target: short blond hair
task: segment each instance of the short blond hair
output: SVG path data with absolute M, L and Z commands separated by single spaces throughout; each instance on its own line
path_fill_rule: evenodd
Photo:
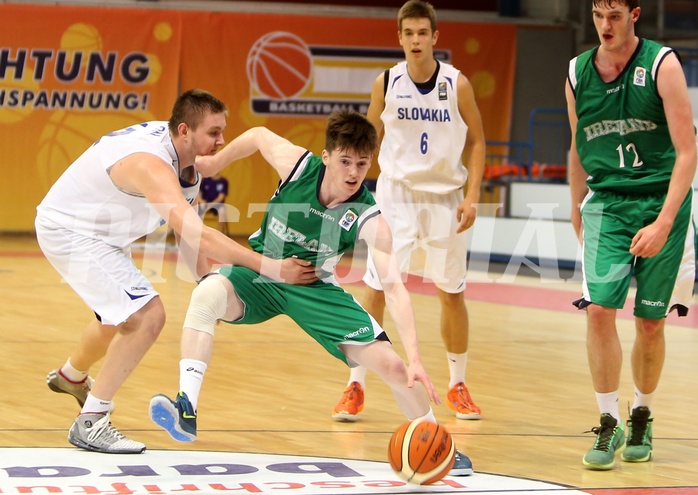
M 227 116 L 228 112 L 227 106 L 220 100 L 207 91 L 200 89 L 191 89 L 181 94 L 175 102 L 169 122 L 169 128 L 173 135 L 178 135 L 178 127 L 180 123 L 186 123 L 190 128 L 195 130 L 203 121 L 207 114 L 213 114 L 222 113 Z

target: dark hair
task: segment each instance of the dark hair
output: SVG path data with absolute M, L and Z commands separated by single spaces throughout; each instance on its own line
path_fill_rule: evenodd
M 346 110 L 339 110 L 334 112 L 328 117 L 327 122 L 325 135 L 326 139 L 325 144 L 325 149 L 330 153 L 336 150 L 348 150 L 352 149 L 359 153 L 368 153 L 373 154 L 377 148 L 378 140 L 377 133 L 372 123 L 363 115 L 354 111 Z
M 177 99 L 173 107 L 172 114 L 168 124 L 170 132 L 174 135 L 178 135 L 178 124 L 185 123 L 192 129 L 196 129 L 207 114 L 224 113 L 227 117 L 228 109 L 224 103 L 207 91 L 200 89 L 191 89 L 181 94 Z
M 640 6 L 640 0 L 592 0 L 593 7 L 598 7 L 603 6 L 611 8 L 613 3 L 627 6 L 629 9 L 631 11 Z
M 428 2 L 420 0 L 409 0 L 401 7 L 398 13 L 398 31 L 402 32 L 402 21 L 407 18 L 427 18 L 430 20 L 432 32 L 437 31 L 437 16 L 434 7 Z

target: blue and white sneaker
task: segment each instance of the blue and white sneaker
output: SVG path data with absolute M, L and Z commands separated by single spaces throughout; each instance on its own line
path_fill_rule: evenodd
M 465 455 L 456 450 L 455 455 L 456 458 L 453 466 L 447 475 L 451 476 L 469 476 L 473 474 L 473 468 L 471 460 Z
M 192 442 L 196 440 L 197 433 L 196 428 L 196 411 L 194 411 L 192 405 L 185 392 L 179 392 L 175 401 L 170 400 L 167 396 L 160 394 L 153 396 L 150 402 L 149 409 L 149 416 L 154 423 L 168 432 L 173 439 L 182 442 Z

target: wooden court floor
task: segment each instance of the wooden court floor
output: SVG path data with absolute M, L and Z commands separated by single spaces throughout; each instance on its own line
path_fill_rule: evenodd
M 594 436 L 586 431 L 597 425 L 598 415 L 585 358 L 585 316 L 570 306 L 580 291 L 578 278 L 564 280 L 472 270 L 466 292 L 472 330 L 467 379 L 472 394 L 484 412 L 482 421 L 457 421 L 445 405 L 434 406 L 436 417 L 452 432 L 460 450 L 470 456 L 477 472 L 557 483 L 591 493 L 663 494 L 670 493 L 698 493 L 698 333 L 696 299 L 690 319 L 669 318 L 667 329 L 667 360 L 654 407 L 655 461 L 641 464 L 620 463 L 608 473 L 584 470 L 580 457 L 593 444 Z M 179 445 L 151 423 L 147 416 L 148 399 L 155 393 L 173 394 L 177 391 L 180 329 L 193 285 L 175 261 L 176 253 L 160 250 L 158 255 L 134 255 L 161 294 L 169 317 L 161 337 L 115 398 L 118 408 L 111 419 L 124 433 L 147 444 L 149 450 L 172 449 L 294 455 L 385 461 L 387 444 L 393 430 L 403 421 L 387 386 L 369 374 L 365 410 L 355 424 L 333 422 L 329 415 L 346 383 L 349 371 L 287 319 L 281 317 L 254 327 L 217 326 L 214 357 L 208 370 L 199 405 L 199 440 L 193 444 Z M 32 236 L 0 236 L 0 369 L 4 378 L 0 402 L 0 453 L 7 447 L 71 447 L 66 440 L 67 430 L 79 409 L 72 397 L 51 393 L 45 384 L 46 372 L 63 364 L 92 315 L 43 258 Z M 449 378 L 438 327 L 439 307 L 431 287 L 409 282 L 418 323 L 422 358 L 443 399 Z M 621 389 L 622 410 L 631 404 L 633 391 L 628 360 L 634 335 L 633 321 L 625 314 L 618 322 L 625 360 Z M 360 261 L 345 266 L 345 288 L 360 298 Z M 397 333 L 388 318 L 385 329 L 397 340 Z

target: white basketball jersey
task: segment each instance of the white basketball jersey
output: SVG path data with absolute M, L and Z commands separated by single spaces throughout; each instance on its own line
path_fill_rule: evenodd
M 153 121 L 132 126 L 103 136 L 72 163 L 51 188 L 37 209 L 38 216 L 49 220 L 62 227 L 89 237 L 98 238 L 113 246 L 123 247 L 148 234 L 165 223 L 155 209 L 143 195 L 126 192 L 116 187 L 107 172 L 117 162 L 127 156 L 139 152 L 151 153 L 172 166 L 172 173 L 177 175 L 179 170 L 178 157 L 169 133 L 167 121 Z M 191 204 L 197 196 L 201 179 L 197 172 L 194 184 L 180 182 L 182 193 Z
M 389 70 L 384 109 L 381 116 L 385 131 L 378 160 L 382 172 L 391 179 L 403 182 L 413 190 L 437 193 L 447 193 L 462 187 L 467 180 L 467 171 L 461 160 L 468 128 L 459 112 L 456 85 L 460 72 L 451 65 L 440 62 L 435 87 L 424 95 L 410 78 L 407 69 L 407 64 L 404 60 Z

